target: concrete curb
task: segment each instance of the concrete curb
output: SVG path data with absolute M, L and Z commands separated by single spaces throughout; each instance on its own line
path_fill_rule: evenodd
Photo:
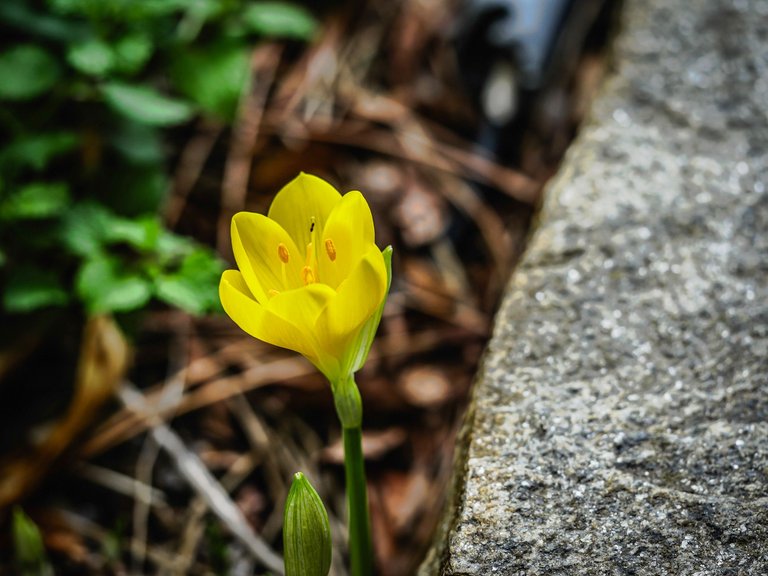
M 592 119 L 583 130 L 548 193 L 538 227 L 522 263 L 511 280 L 477 382 L 459 450 L 454 495 L 435 548 L 419 573 L 448 575 L 503 574 L 763 575 L 768 573 L 768 112 L 768 4 L 759 0 L 628 0 L 623 30 L 618 42 L 616 69 L 595 103 Z

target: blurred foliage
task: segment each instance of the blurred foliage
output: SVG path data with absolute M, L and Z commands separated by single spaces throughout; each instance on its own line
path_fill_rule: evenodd
M 20 508 L 16 507 L 13 512 L 12 527 L 13 544 L 17 573 L 22 576 L 47 576 L 52 575 L 53 571 L 48 561 L 41 533 L 37 526 Z
M 165 229 L 158 215 L 169 185 L 167 131 L 202 114 L 228 124 L 234 120 L 240 96 L 251 87 L 250 52 L 255 41 L 263 36 L 307 41 L 313 34 L 317 23 L 304 8 L 288 3 L 227 0 L 1 0 L 0 17 L 0 137 L 5 144 L 0 152 L 0 306 L 7 313 L 25 313 L 46 308 L 82 304 L 90 313 L 125 312 L 141 308 L 154 298 L 198 314 L 218 308 L 217 284 L 222 265 L 209 249 Z

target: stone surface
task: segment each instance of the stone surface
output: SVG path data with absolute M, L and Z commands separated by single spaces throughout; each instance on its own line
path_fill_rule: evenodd
M 446 515 L 443 535 L 421 574 L 466 575 L 768 575 L 768 168 L 768 2 L 761 0 L 630 0 L 625 3 L 623 26 L 616 43 L 615 68 L 595 103 L 593 113 L 549 190 L 538 228 L 522 265 L 512 277 L 475 390 L 459 458 L 453 505 Z

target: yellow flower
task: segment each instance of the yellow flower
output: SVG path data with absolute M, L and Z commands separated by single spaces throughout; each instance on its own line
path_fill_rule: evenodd
M 364 363 L 380 318 L 389 285 L 391 247 L 382 253 L 374 243 L 374 226 L 369 206 L 361 194 L 355 191 L 342 195 L 321 178 L 302 173 L 277 193 L 267 216 L 257 213 L 241 212 L 233 216 L 231 230 L 234 255 L 239 270 L 225 270 L 220 283 L 220 298 L 226 312 L 244 331 L 263 341 L 299 352 L 307 358 L 334 384 L 350 378 Z

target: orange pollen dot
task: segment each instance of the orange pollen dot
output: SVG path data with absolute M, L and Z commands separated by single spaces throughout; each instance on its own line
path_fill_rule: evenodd
M 271 289 L 268 292 L 268 294 L 270 298 L 276 296 L 280 294 L 279 290 Z
M 331 261 L 335 261 L 337 256 L 336 250 L 333 241 L 330 239 L 325 239 L 325 248 L 329 258 Z
M 302 271 L 304 283 L 306 285 L 310 284 L 315 282 L 315 276 L 314 272 L 311 267 L 305 266 Z
M 280 243 L 277 248 L 278 255 L 280 259 L 283 263 L 289 263 L 289 252 L 286 246 L 282 243 Z

